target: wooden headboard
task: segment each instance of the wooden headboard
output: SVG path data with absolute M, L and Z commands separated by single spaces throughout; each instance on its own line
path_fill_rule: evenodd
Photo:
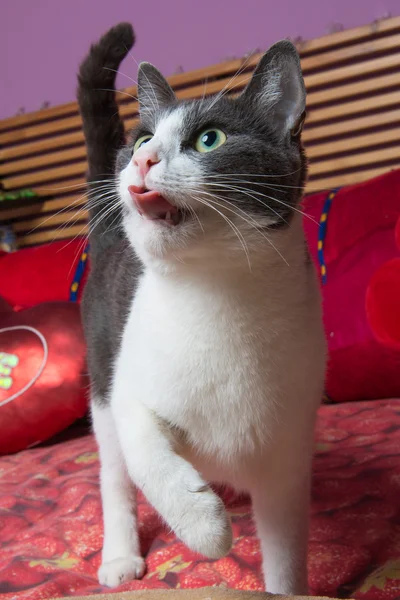
M 298 44 L 308 95 L 308 114 L 303 136 L 310 163 L 307 192 L 355 183 L 400 166 L 400 16 Z M 86 169 L 86 154 L 77 103 L 73 102 L 33 113 L 0 121 L 0 181 L 5 191 L 32 188 L 39 197 L 28 204 L 0 210 L 0 221 L 12 223 L 20 247 L 63 238 L 69 238 L 86 233 L 86 217 L 84 191 L 77 186 L 83 183 Z M 236 93 L 243 88 L 260 56 L 255 55 L 249 59 L 232 60 L 199 70 L 173 76 L 168 79 L 180 98 L 193 98 L 216 93 L 226 87 Z M 128 129 L 137 119 L 137 103 L 123 93 L 118 93 L 119 108 Z M 136 87 L 125 89 L 128 94 L 136 95 Z M 244 66 L 243 72 L 234 76 Z

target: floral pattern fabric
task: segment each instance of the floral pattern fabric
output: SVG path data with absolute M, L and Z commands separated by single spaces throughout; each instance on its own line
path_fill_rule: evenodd
M 315 594 L 362 600 L 393 600 L 400 597 L 400 399 L 321 406 L 317 428 L 311 508 L 311 526 L 309 548 L 309 590 Z M 0 599 L 36 600 L 109 591 L 99 585 L 96 576 L 100 561 L 103 535 L 98 477 L 99 466 L 97 450 L 93 435 L 86 436 L 0 458 Z M 148 572 L 143 579 L 121 585 L 116 591 L 152 588 L 223 586 L 244 590 L 262 590 L 261 557 L 248 499 L 225 490 L 224 499 L 232 517 L 235 541 L 231 553 L 223 559 L 210 561 L 192 552 L 164 527 L 156 513 L 140 493 L 138 500 L 140 535 Z

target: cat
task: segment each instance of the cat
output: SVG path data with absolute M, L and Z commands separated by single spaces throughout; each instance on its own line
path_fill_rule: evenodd
M 122 23 L 113 28 L 94 46 L 80 68 L 78 95 L 88 153 L 91 270 L 82 305 L 91 381 L 92 422 L 99 447 L 104 528 L 104 543 L 99 579 L 103 585 L 114 586 L 143 575 L 146 566 L 140 552 L 135 505 L 135 483 L 173 531 L 191 549 L 215 560 L 227 554 L 232 546 L 232 526 L 222 502 L 209 485 L 216 482 L 250 493 L 262 552 L 267 591 L 282 594 L 307 593 L 307 553 L 310 480 L 314 424 L 323 389 L 325 366 L 325 349 L 318 282 L 306 248 L 299 205 L 306 175 L 306 160 L 301 141 L 306 95 L 298 54 L 291 41 L 281 41 L 271 47 L 260 60 L 246 88 L 235 98 L 225 94 L 180 102 L 164 76 L 149 63 L 140 64 L 138 72 L 139 121 L 126 142 L 114 94 L 115 74 L 134 41 L 132 26 Z

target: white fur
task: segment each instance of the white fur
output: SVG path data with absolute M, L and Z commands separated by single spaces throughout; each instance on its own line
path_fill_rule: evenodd
M 112 587 L 119 585 L 123 582 L 143 575 L 145 567 L 141 556 L 136 524 L 135 503 L 135 491 L 127 473 L 125 461 L 122 454 L 110 407 L 101 407 L 95 400 L 92 404 L 92 417 L 93 425 L 100 452 L 101 470 L 101 489 L 103 509 L 104 531 L 104 542 L 102 556 L 102 565 L 98 573 L 100 584 Z
M 231 546 L 231 528 L 221 502 L 208 486 L 209 480 L 227 483 L 251 493 L 262 549 L 267 591 L 275 593 L 300 594 L 307 592 L 306 566 L 310 472 L 314 421 L 323 386 L 325 349 L 322 331 L 318 291 L 312 267 L 306 264 L 301 219 L 295 214 L 290 228 L 274 232 L 272 245 L 247 223 L 241 224 L 249 256 L 225 221 L 209 209 L 202 214 L 203 232 L 194 224 L 183 225 L 180 239 L 177 231 L 156 222 L 144 221 L 133 208 L 124 225 L 129 238 L 145 265 L 130 311 L 116 363 L 110 408 L 94 408 L 93 417 L 101 455 L 105 534 L 101 582 L 111 584 L 141 574 L 136 524 L 132 516 L 125 469 L 176 534 L 193 549 L 215 559 L 225 554 Z M 120 194 L 130 206 L 126 188 L 131 184 L 153 186 L 164 195 L 171 171 L 181 177 L 180 193 L 184 193 L 189 159 L 180 156 L 177 143 L 180 117 L 175 115 L 160 123 L 151 142 L 160 154 L 160 162 L 150 170 L 147 182 L 142 182 L 132 162 L 120 177 Z

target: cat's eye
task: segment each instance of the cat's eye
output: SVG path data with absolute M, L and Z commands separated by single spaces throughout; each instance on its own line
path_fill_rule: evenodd
M 134 144 L 133 152 L 135 152 L 141 147 L 150 141 L 153 137 L 153 135 L 149 134 L 141 136 Z
M 218 148 L 226 142 L 227 137 L 225 133 L 221 130 L 216 128 L 211 128 L 205 130 L 200 133 L 195 142 L 195 148 L 198 152 L 205 153 L 212 151 Z

